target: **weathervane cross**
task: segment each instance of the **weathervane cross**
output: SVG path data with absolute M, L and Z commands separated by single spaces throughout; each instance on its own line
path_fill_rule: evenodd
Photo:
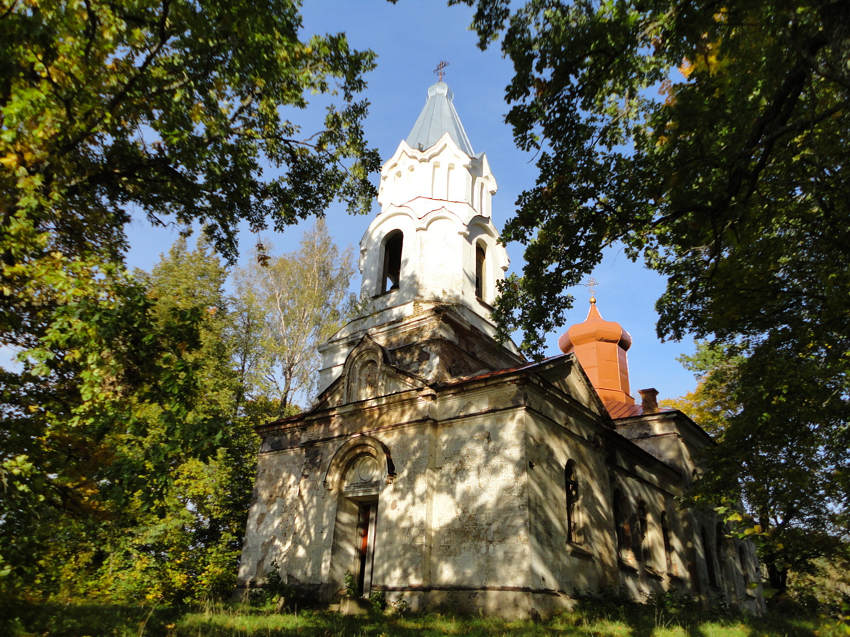
M 595 303 L 595 287 L 599 285 L 599 283 L 596 279 L 591 276 L 586 281 L 581 284 L 589 288 L 591 299 L 591 303 Z
M 437 74 L 439 82 L 442 82 L 444 77 L 446 67 L 450 64 L 446 60 L 441 60 L 438 64 L 434 70 L 434 73 Z

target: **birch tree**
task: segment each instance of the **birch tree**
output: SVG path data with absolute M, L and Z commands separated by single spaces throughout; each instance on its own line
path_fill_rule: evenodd
M 253 265 L 236 271 L 236 306 L 246 325 L 251 324 L 259 343 L 259 349 L 254 357 L 246 362 L 246 378 L 254 396 L 264 394 L 278 403 L 281 416 L 294 411 L 296 402 L 307 400 L 315 385 L 315 374 L 319 363 L 317 347 L 335 333 L 343 324 L 349 297 L 348 288 L 353 270 L 353 253 L 351 249 L 340 250 L 331 240 L 324 220 L 319 220 L 305 234 L 297 251 L 276 257 L 266 255 L 261 249 Z

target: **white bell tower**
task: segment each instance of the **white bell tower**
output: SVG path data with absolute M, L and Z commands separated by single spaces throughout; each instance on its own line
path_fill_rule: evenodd
M 448 308 L 463 322 L 492 340 L 496 333 L 491 314 L 491 305 L 496 298 L 498 281 L 503 278 L 510 261 L 491 219 L 492 197 L 498 189 L 484 152 L 475 154 L 453 104 L 453 94 L 445 82 L 439 81 L 429 88 L 426 102 L 410 133 L 382 168 L 378 199 L 382 209 L 369 226 L 360 242 L 359 268 L 362 276 L 361 299 L 365 307 L 364 315 L 352 321 L 320 349 L 323 361 L 319 385 L 320 392 L 339 374 L 345 358 L 365 332 L 378 340 L 395 338 L 416 320 L 409 317 L 421 316 L 431 308 Z M 512 343 L 504 346 L 512 353 L 517 353 Z
M 429 88 L 427 101 L 411 132 L 382 168 L 378 199 L 382 210 L 370 225 L 360 243 L 360 269 L 362 276 L 362 297 L 373 299 L 375 310 L 394 307 L 417 300 L 461 305 L 485 321 L 490 322 L 490 305 L 496 297 L 496 282 L 503 277 L 509 263 L 506 251 L 498 242 L 498 234 L 491 220 L 491 201 L 498 188 L 484 153 L 475 154 L 453 105 L 451 90 L 442 80 Z

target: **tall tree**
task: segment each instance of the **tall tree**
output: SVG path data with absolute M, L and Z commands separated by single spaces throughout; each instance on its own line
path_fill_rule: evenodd
M 353 271 L 353 255 L 351 249 L 339 250 L 333 243 L 323 220 L 318 220 L 313 228 L 305 232 L 298 251 L 273 258 L 261 251 L 252 266 L 236 272 L 237 310 L 245 323 L 253 325 L 260 344 L 258 357 L 253 363 L 250 376 L 253 380 L 254 392 L 275 397 L 281 415 L 295 408 L 295 401 L 308 398 L 315 384 L 315 371 L 318 367 L 318 347 L 342 326 L 350 298 L 348 287 Z
M 222 290 L 227 271 L 203 243 L 191 252 L 181 239 L 143 282 L 117 268 L 100 274 L 73 271 L 64 279 L 54 279 L 55 303 L 45 303 L 52 316 L 41 347 L 28 350 L 19 373 L 5 375 L 3 399 L 4 426 L 0 446 L 0 475 L 4 494 L 0 518 L 0 556 L 6 572 L 0 574 L 0 591 L 31 594 L 94 595 L 135 600 L 146 595 L 167 601 L 190 601 L 225 593 L 232 588 L 252 483 L 256 440 L 246 419 L 237 417 L 238 377 L 232 366 L 231 345 L 227 339 L 228 309 Z
M 715 488 L 728 494 L 748 481 L 750 450 L 759 450 L 760 473 L 774 485 L 788 479 L 797 467 L 819 466 L 817 474 L 846 487 L 850 473 L 850 331 L 850 258 L 850 179 L 845 169 L 850 161 L 850 4 L 840 0 L 619 0 L 556 2 L 549 0 L 449 0 L 477 6 L 474 21 L 482 47 L 498 37 L 516 72 L 505 93 L 510 109 L 507 117 L 520 148 L 537 153 L 538 182 L 519 197 L 517 214 L 507 222 L 502 238 L 526 244 L 524 274 L 506 279 L 495 312 L 504 332 L 523 328 L 525 350 L 539 354 L 543 334 L 561 323 L 572 300 L 564 291 L 596 266 L 605 246 L 619 241 L 667 279 L 667 289 L 657 303 L 660 337 L 677 339 L 688 333 L 732 346 L 743 359 L 733 367 L 739 412 L 729 420 L 721 447 L 724 460 Z M 846 495 L 812 507 L 826 495 L 813 484 L 811 492 L 795 494 L 793 520 L 802 515 L 822 526 L 840 520 L 846 532 L 850 507 Z
M 115 295 L 126 291 L 128 307 L 137 303 L 135 283 L 121 283 L 107 290 L 107 280 L 128 278 L 116 269 L 126 245 L 125 227 L 134 209 L 154 223 L 175 222 L 188 228 L 197 221 L 225 257 L 235 257 L 237 221 L 244 220 L 256 231 L 271 223 L 276 229 L 322 211 L 334 197 L 342 197 L 353 210 L 368 211 L 375 191 L 367 176 L 378 167 L 377 154 L 366 147 L 361 126 L 368 105 L 356 96 L 364 87 L 363 74 L 373 67 L 374 54 L 351 50 L 343 34 L 302 38 L 298 3 L 291 0 L 243 1 L 135 0 L 121 3 L 0 0 L 0 345 L 26 351 L 43 349 L 53 330 L 69 329 L 63 309 L 49 306 L 63 299 L 54 287 L 72 276 L 92 276 L 84 296 L 96 303 L 95 289 L 103 288 L 102 302 L 123 303 Z M 304 131 L 292 117 L 307 106 L 306 93 L 338 94 L 318 131 Z M 18 388 L 38 386 L 12 374 L 7 380 Z M 42 362 L 47 368 L 57 360 L 55 356 Z
M 24 2 L 5 0 L 0 6 L 0 269 L 0 344 L 24 348 L 34 345 L 40 336 L 41 282 L 55 275 L 53 252 L 79 260 L 81 268 L 121 259 L 126 243 L 125 226 L 135 208 L 155 224 L 173 220 L 186 227 L 198 222 L 223 255 L 235 257 L 237 221 L 246 220 L 253 231 L 265 228 L 269 222 L 277 229 L 322 211 L 335 196 L 343 198 L 352 210 L 369 211 L 375 191 L 367 176 L 378 167 L 377 152 L 366 148 L 361 125 L 368 105 L 355 96 L 365 85 L 361 75 L 373 67 L 374 54 L 350 50 L 344 34 L 301 38 L 298 4 L 290 0 L 236 1 L 141 0 L 130 2 Z M 321 130 L 305 132 L 290 116 L 307 106 L 306 92 L 339 93 L 341 106 L 330 105 Z
M 155 598 L 184 602 L 228 595 L 235 584 L 236 569 L 253 483 L 257 441 L 249 422 L 238 414 L 238 402 L 244 394 L 234 362 L 235 343 L 230 338 L 234 316 L 223 289 L 228 272 L 203 239 L 193 250 L 189 250 L 184 239 L 179 239 L 147 278 L 147 295 L 154 301 L 149 315 L 164 330 L 175 313 L 191 312 L 198 317 L 198 341 L 184 346 L 179 353 L 193 382 L 190 393 L 177 397 L 181 404 L 180 422 L 164 428 L 160 414 L 154 414 L 148 427 L 137 431 L 132 439 L 115 447 L 114 454 L 134 459 L 134 471 L 151 482 L 151 474 L 162 475 L 163 485 L 155 500 L 132 495 L 122 509 L 124 528 L 102 535 L 104 559 L 93 579 L 99 589 L 121 599 Z
M 56 254 L 49 282 L 41 291 L 42 306 L 37 317 L 44 330 L 37 342 L 23 352 L 19 370 L 3 373 L 2 398 L 3 421 L 0 470 L 3 474 L 4 497 L 0 499 L 0 554 L 10 568 L 0 583 L 4 589 L 24 589 L 33 592 L 56 592 L 67 576 L 103 558 L 84 548 L 98 546 L 97 537 L 107 524 L 126 529 L 125 512 L 135 497 L 145 506 L 153 506 L 166 493 L 173 447 L 185 443 L 207 448 L 214 433 L 211 420 L 186 424 L 187 407 L 198 398 L 196 365 L 185 356 L 199 347 L 199 323 L 203 317 L 197 309 L 174 311 L 156 321 L 153 315 L 153 300 L 139 282 L 118 267 L 83 268 L 79 263 Z
M 365 147 L 361 125 L 367 105 L 355 97 L 365 86 L 362 75 L 373 67 L 374 53 L 351 50 L 343 34 L 302 38 L 299 4 L 293 0 L 237 1 L 137 0 L 118 3 L 3 0 L 0 6 L 0 167 L 0 230 L 19 241 L 2 246 L 5 264 L 20 262 L 42 233 L 50 232 L 46 247 L 76 253 L 94 249 L 118 258 L 125 243 L 124 228 L 133 204 L 157 224 L 171 218 L 186 226 L 199 221 L 223 255 L 235 256 L 237 221 L 246 220 L 254 231 L 265 228 L 270 219 L 277 230 L 324 209 L 335 196 L 345 198 L 352 210 L 369 211 L 375 190 L 366 177 L 377 167 L 377 154 Z M 307 106 L 306 92 L 340 94 L 340 106 L 330 105 L 320 130 L 305 132 L 290 116 Z
M 378 167 L 377 154 L 366 147 L 361 126 L 368 105 L 357 97 L 375 55 L 350 49 L 344 34 L 302 37 L 298 1 L 144 0 L 79 2 L 0 0 L 0 344 L 20 352 L 21 368 L 0 372 L 0 490 L 0 587 L 53 591 L 62 577 L 54 565 L 65 563 L 70 574 L 84 561 L 90 567 L 106 559 L 97 534 L 105 520 L 126 529 L 134 516 L 155 515 L 175 493 L 170 486 L 182 475 L 199 475 L 199 464 L 181 474 L 185 462 L 211 463 L 217 457 L 230 379 L 210 362 L 213 305 L 169 304 L 121 266 L 130 212 L 141 212 L 153 223 L 198 224 L 223 256 L 235 258 L 237 221 L 257 231 L 271 225 L 276 229 L 322 211 L 335 196 L 344 199 L 352 210 L 368 211 L 375 190 L 367 178 Z M 307 106 L 307 93 L 331 95 L 323 124 L 304 132 L 295 115 Z
M 804 573 L 813 569 L 817 557 L 839 555 L 846 550 L 847 523 L 841 516 L 848 508 L 847 495 L 850 485 L 841 473 L 842 463 L 846 463 L 846 444 L 834 433 L 841 424 L 827 421 L 832 415 L 823 412 L 824 395 L 800 395 L 793 387 L 796 380 L 783 383 L 769 365 L 775 363 L 759 355 L 753 360 L 740 355 L 735 346 L 701 342 L 693 356 L 682 356 L 682 363 L 697 375 L 698 385 L 694 391 L 679 399 L 663 401 L 664 406 L 682 410 L 706 428 L 719 443 L 704 459 L 706 470 L 694 493 L 697 498 L 715 500 L 719 495 L 737 503 L 726 511 L 738 531 L 756 537 L 771 586 L 778 592 L 786 591 L 789 572 Z M 787 360 L 793 372 L 784 375 L 795 377 L 813 371 Z M 765 378 L 771 384 L 768 389 L 763 386 Z
M 820 325 L 821 335 L 840 339 L 847 313 L 848 178 L 843 170 L 848 158 L 850 71 L 844 63 L 850 51 L 850 7 L 838 0 L 717 2 L 672 0 L 577 2 L 528 1 L 513 9 L 508 0 L 462 0 L 478 6 L 474 22 L 484 46 L 503 31 L 502 50 L 513 61 L 515 74 L 505 94 L 511 108 L 507 116 L 520 148 L 536 152 L 539 175 L 536 185 L 520 196 L 518 214 L 506 223 L 503 238 L 527 244 L 524 275 L 507 281 L 499 307 L 503 323 L 525 329 L 527 349 L 538 350 L 541 334 L 560 322 L 571 301 L 564 291 L 598 263 L 604 245 L 623 240 L 633 257 L 642 252 L 649 266 L 668 277 L 668 288 L 659 304 L 661 336 L 751 334 L 760 337 L 781 325 Z

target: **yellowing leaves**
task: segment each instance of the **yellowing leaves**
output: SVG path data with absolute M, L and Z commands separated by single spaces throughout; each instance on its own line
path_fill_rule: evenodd
M 716 44 L 708 42 L 704 44 L 704 49 L 695 57 L 694 62 L 684 57 L 678 68 L 679 72 L 688 80 L 695 71 L 706 71 L 710 74 L 716 73 L 720 66 Z
M 194 123 L 200 122 L 202 116 L 204 111 L 204 106 L 200 103 L 196 102 L 190 110 L 190 117 Z
M 17 154 L 13 153 L 9 153 L 4 156 L 0 158 L 0 164 L 9 169 L 15 169 L 18 165 L 18 158 Z

